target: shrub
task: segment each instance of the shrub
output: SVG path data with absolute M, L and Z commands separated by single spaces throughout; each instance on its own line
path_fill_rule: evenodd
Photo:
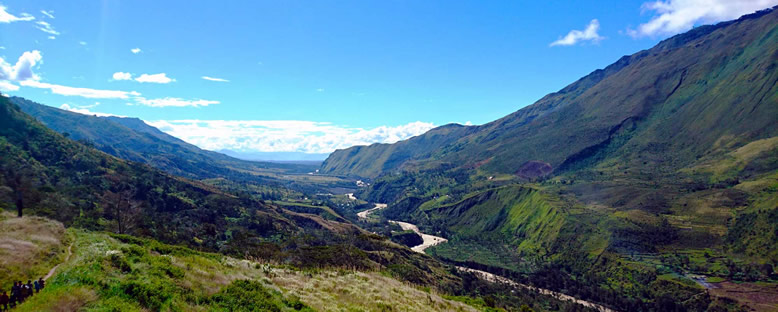
M 230 311 L 283 311 L 289 308 L 300 311 L 313 311 L 302 303 L 298 298 L 284 299 L 281 294 L 276 291 L 265 288 L 260 282 L 245 280 L 236 280 L 216 294 L 212 296 L 211 300 L 216 307 Z
M 142 305 L 154 311 L 158 311 L 167 304 L 167 302 L 175 296 L 175 289 L 171 286 L 167 284 L 154 281 L 149 282 L 131 281 L 120 284 L 118 289 L 130 299 L 137 301 Z

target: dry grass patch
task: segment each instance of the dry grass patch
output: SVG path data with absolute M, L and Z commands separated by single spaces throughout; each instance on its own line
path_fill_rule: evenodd
M 287 294 L 299 297 L 301 301 L 319 311 L 348 311 L 352 310 L 381 311 L 479 311 L 463 303 L 445 299 L 433 291 L 427 292 L 410 285 L 377 273 L 344 271 L 327 271 L 311 273 L 283 270 L 274 270 L 270 278 L 273 283 L 284 289 Z
M 26 217 L 19 218 L 8 212 L 0 212 L 0 263 L 4 264 L 0 268 L 0 288 L 11 284 L 13 280 L 21 280 L 25 281 L 45 276 L 46 272 L 64 259 L 67 248 L 65 242 L 66 238 L 64 226 L 59 222 L 39 217 Z
M 735 283 L 727 281 L 715 284 L 717 288 L 709 290 L 714 296 L 721 297 L 725 297 L 734 300 L 751 308 L 757 311 L 778 311 L 778 285 L 765 283 Z

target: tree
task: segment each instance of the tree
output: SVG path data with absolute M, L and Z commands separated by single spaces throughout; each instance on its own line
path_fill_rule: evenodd
M 135 193 L 134 189 L 129 185 L 125 183 L 119 183 L 113 191 L 107 190 L 102 197 L 109 213 L 109 217 L 113 218 L 116 223 L 116 232 L 120 234 L 125 234 L 129 232 L 133 229 L 135 222 L 141 211 L 139 202 L 133 200 Z
M 11 177 L 8 182 L 14 193 L 14 203 L 17 209 L 17 216 L 21 218 L 23 215 L 23 211 L 26 204 L 28 200 L 31 196 L 33 192 L 33 188 L 29 178 L 25 176 L 24 171 L 23 173 L 24 167 L 14 170 L 10 172 Z

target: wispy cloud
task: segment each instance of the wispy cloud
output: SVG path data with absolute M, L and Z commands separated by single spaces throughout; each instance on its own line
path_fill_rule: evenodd
M 21 12 L 20 17 L 18 17 L 8 12 L 7 11 L 7 7 L 0 5 L 0 23 L 8 23 L 22 21 L 31 21 L 35 19 L 33 16 L 27 13 L 22 13 Z
M 201 99 L 189 100 L 178 98 L 173 97 L 169 97 L 153 99 L 148 99 L 141 97 L 135 98 L 136 103 L 141 105 L 153 107 L 196 107 L 212 105 L 221 103 L 219 101 L 205 100 Z
M 424 133 L 435 126 L 431 123 L 419 121 L 397 126 L 383 126 L 367 129 L 335 125 L 327 122 L 302 121 L 298 120 L 162 120 L 146 122 L 166 132 L 205 149 L 212 150 L 228 149 L 236 151 L 243 151 L 329 153 L 337 149 L 345 148 L 356 145 L 365 145 L 375 143 L 392 143 Z
M 177 80 L 167 77 L 166 73 L 152 74 L 143 74 L 133 79 L 133 74 L 126 72 L 116 72 L 112 75 L 112 79 L 117 81 L 128 80 L 132 80 L 143 83 L 153 83 L 166 84 L 171 82 L 175 82 Z
M 134 91 L 126 92 L 128 91 L 110 90 L 96 89 L 77 87 L 73 87 L 54 84 L 41 82 L 34 80 L 28 80 L 20 82 L 22 86 L 35 88 L 46 89 L 50 90 L 52 93 L 67 96 L 78 96 L 87 98 L 112 99 L 128 99 L 132 97 L 140 96 L 140 93 Z
M 673 35 L 690 29 L 694 26 L 701 23 L 713 23 L 737 18 L 748 13 L 778 5 L 778 0 L 661 0 L 643 3 L 642 8 L 643 12 L 653 12 L 653 16 L 649 22 L 639 25 L 637 29 L 628 29 L 627 33 L 634 38 L 662 35 Z
M 142 52 L 143 51 L 139 48 L 134 48 L 130 50 L 133 54 L 138 54 Z
M 145 83 L 154 83 L 165 84 L 176 81 L 175 80 L 166 76 L 166 73 L 160 73 L 158 74 L 143 74 L 136 78 L 134 80 L 138 82 Z
M 79 44 L 83 46 L 86 46 L 87 44 L 87 42 L 83 41 L 79 41 Z
M 326 90 L 323 88 L 319 88 L 315 90 L 318 92 L 323 92 Z
M 68 86 L 44 82 L 32 70 L 42 62 L 42 54 L 37 50 L 22 53 L 15 65 L 9 64 L 0 56 L 0 91 L 10 92 L 19 90 L 17 83 L 21 86 L 48 90 L 52 93 L 67 96 L 76 96 L 94 99 L 116 99 L 129 100 L 131 105 L 135 104 L 156 107 L 191 107 L 206 106 L 221 103 L 217 101 L 198 99 L 190 100 L 171 97 L 152 99 L 147 99 L 138 92 L 134 91 L 110 90 Z M 144 82 L 172 80 L 163 73 L 154 75 L 142 75 L 134 80 L 147 80 Z M 130 80 L 133 76 L 129 73 L 117 72 L 113 74 L 113 80 Z M 77 107 L 84 110 L 89 107 Z
M 1 87 L 7 91 L 15 91 L 20 88 L 11 82 L 19 83 L 22 86 L 43 89 L 48 89 L 51 93 L 69 96 L 79 96 L 89 98 L 105 98 L 128 99 L 134 96 L 140 96 L 140 94 L 134 91 L 130 92 L 113 90 L 101 90 L 97 89 L 73 87 L 41 82 L 39 77 L 32 71 L 36 66 L 42 62 L 42 54 L 37 50 L 25 52 L 21 55 L 15 65 L 11 66 L 4 59 L 0 58 L 0 79 Z
M 60 34 L 60 32 L 56 31 L 51 24 L 45 21 L 37 21 L 36 24 L 38 29 L 53 36 L 61 35 Z
M 0 80 L 0 91 L 6 92 L 10 92 L 19 90 L 19 86 L 16 85 L 8 81 Z
M 47 11 L 45 10 L 41 10 L 40 12 L 46 16 L 52 19 L 55 19 L 55 16 L 53 15 L 54 11 L 52 10 Z
M 593 19 L 587 26 L 584 31 L 578 30 L 574 30 L 570 31 L 567 35 L 551 43 L 550 46 L 571 46 L 576 44 L 582 41 L 588 41 L 596 43 L 606 38 L 599 35 L 598 32 L 600 25 L 598 19 Z
M 213 81 L 218 82 L 229 82 L 229 80 L 220 78 L 216 78 L 207 76 L 202 76 L 201 78 L 205 80 Z

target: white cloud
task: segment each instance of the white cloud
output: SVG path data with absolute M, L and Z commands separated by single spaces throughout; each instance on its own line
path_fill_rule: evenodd
M 166 76 L 166 73 L 152 74 L 143 74 L 133 79 L 131 73 L 125 72 L 116 72 L 112 75 L 112 79 L 117 81 L 124 80 L 132 80 L 143 83 L 153 83 L 166 84 L 177 80 L 170 78 Z
M 65 110 L 86 115 L 91 115 L 103 117 L 108 116 L 112 116 L 123 117 L 125 116 L 116 115 L 107 113 L 95 112 L 89 110 L 89 108 L 95 107 L 95 106 L 99 105 L 99 102 L 94 105 L 82 106 L 75 107 L 67 103 L 61 105 L 59 108 Z
M 130 80 L 132 79 L 132 75 L 130 73 L 122 72 L 115 72 L 112 76 L 113 80 Z
M 49 89 L 52 93 L 67 96 L 79 96 L 87 98 L 121 99 L 128 99 L 131 97 L 135 97 L 140 96 L 140 93 L 133 91 L 129 92 L 125 91 L 111 90 L 106 90 L 86 88 L 65 86 L 41 82 L 33 80 L 28 80 L 20 82 L 21 86 L 45 89 Z
M 139 48 L 134 48 L 130 50 L 133 54 L 138 54 L 142 52 L 143 51 Z
M 85 46 L 88 44 L 84 41 L 79 41 L 79 44 L 83 46 Z
M 221 103 L 218 101 L 204 100 L 200 99 L 192 100 L 187 100 L 179 98 L 169 97 L 153 99 L 148 99 L 141 97 L 135 98 L 137 104 L 153 107 L 195 107 L 212 105 Z
M 22 81 L 30 79 L 38 80 L 38 76 L 33 73 L 33 68 L 38 64 L 42 62 L 42 56 L 39 50 L 34 50 L 25 52 L 20 56 L 16 64 L 12 66 L 6 62 L 3 58 L 0 57 L 0 80 L 17 81 Z
M 4 6 L 0 5 L 0 23 L 8 23 L 20 21 L 31 21 L 35 19 L 33 16 L 27 13 L 21 13 L 20 16 L 22 17 L 18 17 L 11 14 L 6 11 L 8 9 Z
M 161 73 L 157 74 L 143 74 L 136 78 L 135 77 L 135 81 L 143 83 L 156 83 L 165 84 L 176 81 L 173 79 L 167 77 L 165 73 Z
M 643 11 L 653 11 L 654 15 L 649 22 L 640 25 L 636 30 L 628 29 L 627 33 L 634 37 L 640 37 L 662 35 L 673 35 L 690 29 L 697 24 L 706 23 L 713 23 L 721 21 L 734 19 L 748 13 L 778 5 L 778 0 L 660 0 L 642 4 Z
M 53 15 L 54 11 L 52 10 L 47 11 L 45 10 L 41 10 L 40 12 L 46 16 L 52 19 L 55 19 L 55 16 Z
M 98 99 L 133 99 L 137 104 L 154 107 L 169 107 L 206 106 L 220 103 L 221 102 L 200 99 L 190 100 L 169 97 L 156 99 L 145 99 L 140 93 L 133 91 L 109 90 L 74 87 L 42 82 L 38 76 L 33 72 L 33 68 L 42 62 L 42 54 L 37 50 L 22 53 L 15 65 L 10 64 L 0 57 L 0 91 L 16 91 L 20 88 L 14 82 L 26 87 L 42 89 L 47 89 L 52 93 L 67 96 L 77 96 Z M 142 82 L 156 82 L 165 83 L 173 80 L 162 73 L 154 75 L 142 75 L 134 80 Z M 129 73 L 117 72 L 113 74 L 113 80 L 130 80 L 133 76 Z M 90 108 L 82 106 L 77 109 L 85 109 Z
M 229 80 L 224 79 L 220 78 L 216 78 L 207 76 L 202 76 L 201 78 L 205 80 L 213 81 L 218 82 L 229 82 Z
M 53 28 L 48 22 L 44 21 L 39 21 L 35 23 L 39 26 L 35 27 L 42 31 L 51 35 L 60 35 L 60 33 Z
M 392 143 L 412 137 L 423 133 L 434 127 L 433 123 L 415 122 L 394 127 L 382 126 L 370 129 L 355 128 L 335 125 L 325 122 L 290 120 L 174 120 L 170 121 L 160 120 L 147 123 L 184 140 L 205 149 L 212 150 L 228 149 L 238 151 L 254 151 L 277 152 L 281 151 L 315 153 L 329 153 L 335 150 L 357 145 L 365 145 L 375 143 Z
M 323 88 L 319 88 L 315 90 L 318 92 L 322 92 L 326 90 Z
M 0 91 L 7 92 L 17 91 L 19 88 L 19 86 L 15 85 L 12 83 L 8 81 L 6 81 L 0 80 Z
M 600 25 L 598 19 L 593 19 L 583 31 L 579 30 L 574 30 L 570 31 L 567 35 L 551 43 L 550 46 L 569 46 L 574 45 L 582 41 L 591 41 L 596 43 L 606 38 L 599 35 L 598 32 Z

